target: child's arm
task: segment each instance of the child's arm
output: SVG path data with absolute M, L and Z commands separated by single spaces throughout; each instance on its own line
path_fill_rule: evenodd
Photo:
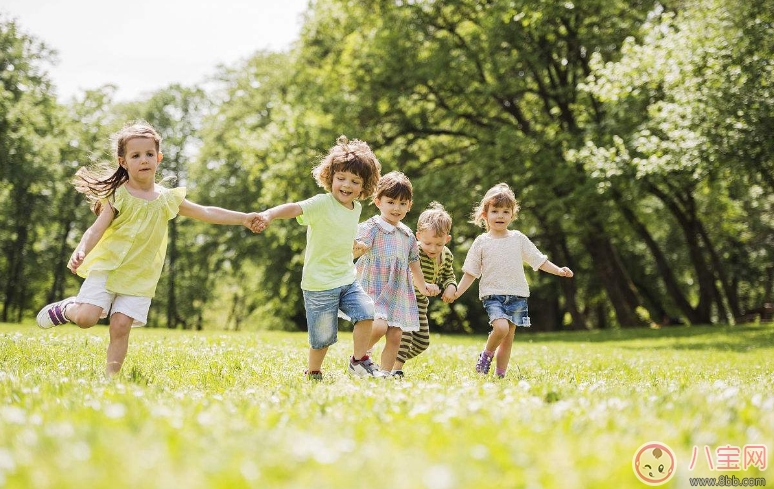
M 545 260 L 543 264 L 539 268 L 544 271 L 552 274 L 569 278 L 573 277 L 573 272 L 567 267 L 559 267 L 548 260 Z
M 476 279 L 475 276 L 467 272 L 465 272 L 459 284 L 458 285 L 456 293 L 454 295 L 455 300 L 459 298 L 473 283 Z
M 368 252 L 372 246 L 378 229 L 372 218 L 362 222 L 358 226 L 358 227 L 353 246 L 353 255 L 354 259 L 357 259 Z
M 444 260 L 442 274 L 441 273 L 442 286 L 444 289 L 442 299 L 445 302 L 450 304 L 454 302 L 455 298 L 455 294 L 457 291 L 457 283 L 453 268 L 453 257 L 450 253 Z
M 438 294 L 431 294 L 427 287 L 431 284 L 427 284 L 424 280 L 424 277 L 419 260 L 416 260 L 409 263 L 412 274 L 413 283 L 416 288 L 422 295 L 429 296 L 433 296 Z
M 74 251 L 68 263 L 67 267 L 75 274 L 78 268 L 88 254 L 100 240 L 114 218 L 114 208 L 106 202 L 102 207 L 100 214 L 92 225 L 87 229 L 78 245 Z
M 254 232 L 258 232 L 256 229 L 259 217 L 258 213 L 244 213 L 213 206 L 201 206 L 184 198 L 179 207 L 179 215 L 196 219 L 207 223 L 231 225 L 244 225 Z
M 303 214 L 303 208 L 297 203 L 287 203 L 269 209 L 258 214 L 256 226 L 259 229 L 255 232 L 261 232 L 275 219 L 290 219 L 295 218 Z

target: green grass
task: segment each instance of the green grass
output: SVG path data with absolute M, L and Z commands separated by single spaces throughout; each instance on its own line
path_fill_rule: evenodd
M 71 326 L 45 331 L 29 326 L 0 325 L 0 487 L 23 488 L 214 487 L 417 488 L 444 489 L 475 487 L 511 488 L 646 487 L 634 477 L 630 463 L 636 448 L 653 439 L 669 444 L 677 455 L 677 475 L 665 487 L 689 487 L 688 476 L 716 476 L 702 456 L 695 471 L 687 471 L 692 447 L 764 443 L 774 451 L 774 325 L 762 325 L 552 334 L 517 334 L 511 368 L 505 381 L 483 380 L 473 373 L 474 360 L 485 338 L 433 336 L 431 349 L 407 366 L 405 381 L 364 381 L 348 378 L 345 365 L 352 337 L 344 333 L 328 353 L 323 383 L 306 383 L 301 376 L 306 357 L 306 335 L 283 333 L 197 333 L 143 329 L 132 331 L 128 358 L 120 377 L 109 382 L 102 377 L 108 332 L 103 326 L 82 332 Z M 750 469 L 728 475 L 773 479 L 774 471 Z

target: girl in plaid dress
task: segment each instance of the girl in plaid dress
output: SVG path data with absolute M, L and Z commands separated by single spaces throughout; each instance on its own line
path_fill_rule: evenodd
M 400 222 L 411 208 L 413 193 L 411 183 L 405 175 L 399 172 L 392 172 L 383 176 L 378 183 L 373 203 L 380 209 L 380 214 L 361 223 L 358 232 L 355 256 L 360 256 L 356 264 L 358 279 L 362 287 L 374 300 L 375 310 L 370 345 L 374 345 L 383 336 L 387 337 L 381 358 L 381 370 L 389 375 L 395 362 L 403 331 L 416 331 L 420 329 L 417 301 L 413 286 L 425 296 L 436 296 L 440 291 L 437 285 L 425 283 L 419 260 L 417 240 L 411 230 Z

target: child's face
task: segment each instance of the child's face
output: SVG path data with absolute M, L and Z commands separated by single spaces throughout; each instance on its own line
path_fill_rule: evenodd
M 443 248 L 450 240 L 451 236 L 447 234 L 440 236 L 437 235 L 433 229 L 425 229 L 421 231 L 417 231 L 416 235 L 419 245 L 426 254 L 431 258 L 435 258 L 442 252 Z
M 382 196 L 384 197 L 374 199 L 374 203 L 381 210 L 381 216 L 391 224 L 396 225 L 403 219 L 411 208 L 412 202 L 411 200 L 407 200 L 391 198 Z
M 119 157 L 119 164 L 127 169 L 130 181 L 141 183 L 155 182 L 155 175 L 157 168 L 163 157 L 162 153 L 156 151 L 156 142 L 150 138 L 138 137 L 128 140 L 125 144 L 125 148 L 124 157 Z
M 513 210 L 509 207 L 497 207 L 491 206 L 487 209 L 485 217 L 490 231 L 505 231 L 510 223 L 513 219 Z
M 352 208 L 354 200 L 360 196 L 363 186 L 363 179 L 356 174 L 346 171 L 336 171 L 333 176 L 331 188 L 331 193 L 338 202 L 347 207 Z

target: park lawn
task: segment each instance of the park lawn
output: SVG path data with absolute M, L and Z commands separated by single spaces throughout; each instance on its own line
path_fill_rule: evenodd
M 774 450 L 774 325 L 623 330 L 570 333 L 518 334 L 507 379 L 479 378 L 472 368 L 485 338 L 433 335 L 431 349 L 407 366 L 404 381 L 351 379 L 344 371 L 352 337 L 345 333 L 329 351 L 323 383 L 309 383 L 302 378 L 307 346 L 305 333 L 191 332 L 142 329 L 132 331 L 129 354 L 120 377 L 109 382 L 102 377 L 108 332 L 105 326 L 82 332 L 71 326 L 44 331 L 32 326 L 0 324 L 0 488 L 99 488 L 140 487 L 230 488 L 249 487 L 294 488 L 508 488 L 645 487 L 632 473 L 632 455 L 640 445 L 655 440 L 668 444 L 677 454 L 676 476 L 663 487 L 689 487 L 688 477 L 721 475 L 708 469 L 707 459 L 700 455 L 695 471 L 688 470 L 692 449 L 762 443 Z M 773 469 L 722 473 L 741 477 L 764 477 L 774 485 Z

